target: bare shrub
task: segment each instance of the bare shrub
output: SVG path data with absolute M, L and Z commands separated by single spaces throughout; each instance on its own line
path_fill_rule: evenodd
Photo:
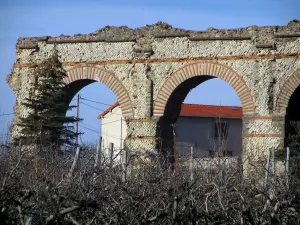
M 283 179 L 274 176 L 267 185 L 258 185 L 243 179 L 240 160 L 219 157 L 211 158 L 205 157 L 179 158 L 177 170 L 163 161 L 159 154 L 130 153 L 126 162 L 127 178 L 123 179 L 124 167 L 121 163 L 116 163 L 110 166 L 104 156 L 100 157 L 99 165 L 95 166 L 95 150 L 87 148 L 81 150 L 77 162 L 74 158 L 75 153 L 71 151 L 48 150 L 43 148 L 37 148 L 33 154 L 27 154 L 17 148 L 11 148 L 2 152 L 0 158 L 0 224 L 299 224 L 299 184 L 299 180 L 294 178 L 288 189 Z M 255 167 L 260 170 L 259 176 L 265 172 L 265 165 Z M 74 169 L 70 175 L 70 170 L 75 163 Z

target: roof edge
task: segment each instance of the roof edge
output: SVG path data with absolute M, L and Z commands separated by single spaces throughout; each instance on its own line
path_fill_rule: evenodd
M 120 104 L 117 102 L 114 103 L 114 104 L 109 107 L 109 108 L 104 111 L 99 115 L 98 115 L 97 119 L 99 119 L 103 118 L 106 114 L 110 112 Z

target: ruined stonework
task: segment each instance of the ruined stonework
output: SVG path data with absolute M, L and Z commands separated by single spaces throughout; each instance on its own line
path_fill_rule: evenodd
M 33 65 L 49 57 L 55 48 L 58 52 L 59 56 L 69 76 L 65 81 L 71 88 L 70 99 L 74 96 L 79 89 L 93 82 L 98 81 L 108 86 L 115 94 L 128 124 L 128 134 L 125 145 L 129 148 L 143 150 L 152 150 L 160 146 L 172 146 L 172 130 L 170 125 L 175 121 L 179 113 L 180 105 L 190 90 L 206 80 L 216 77 L 225 81 L 235 90 L 241 101 L 244 115 L 243 140 L 244 154 L 255 148 L 260 154 L 265 154 L 269 148 L 279 148 L 283 147 L 284 131 L 284 118 L 289 99 L 300 83 L 300 21 L 291 21 L 285 26 L 250 27 L 238 29 L 224 30 L 210 28 L 204 31 L 191 31 L 175 28 L 165 23 L 158 23 L 139 28 L 133 29 L 126 27 L 105 27 L 93 33 L 89 34 L 70 36 L 48 37 L 20 38 L 16 46 L 16 61 L 11 72 L 6 79 L 18 99 L 16 100 L 14 125 L 21 116 L 26 116 L 27 110 L 21 103 L 27 97 L 34 80 L 32 76 Z M 12 126 L 12 138 L 19 135 L 20 129 L 16 126 Z

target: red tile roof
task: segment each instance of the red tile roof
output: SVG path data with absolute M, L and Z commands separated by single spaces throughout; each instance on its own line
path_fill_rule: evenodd
M 223 106 L 209 105 L 189 104 L 183 103 L 181 109 L 180 116 L 206 117 L 210 117 L 231 118 L 242 118 L 243 114 L 242 109 L 242 107 L 234 106 Z
M 209 105 L 191 104 L 183 103 L 181 109 L 180 116 L 201 117 L 210 117 L 231 118 L 242 118 L 243 114 L 242 109 L 242 107 L 236 106 L 223 106 Z M 119 105 L 118 102 L 116 102 L 106 110 L 101 113 L 97 118 L 99 119 L 106 115 L 108 112 L 112 111 L 115 107 Z
M 109 108 L 104 111 L 99 115 L 98 115 L 97 119 L 100 119 L 108 113 L 112 111 L 115 107 L 119 105 L 117 101 L 116 103 L 115 103 L 109 107 Z

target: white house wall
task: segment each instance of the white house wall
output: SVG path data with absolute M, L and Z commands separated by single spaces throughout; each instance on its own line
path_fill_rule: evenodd
M 126 138 L 127 134 L 127 127 L 124 118 L 122 118 L 122 134 L 121 131 L 121 118 L 122 112 L 120 108 L 119 107 L 115 107 L 112 111 L 112 112 L 107 113 L 102 119 L 101 133 L 102 137 L 102 149 L 106 152 L 109 146 L 109 143 L 114 143 L 114 147 L 115 151 L 118 151 L 123 148 L 123 140 Z

